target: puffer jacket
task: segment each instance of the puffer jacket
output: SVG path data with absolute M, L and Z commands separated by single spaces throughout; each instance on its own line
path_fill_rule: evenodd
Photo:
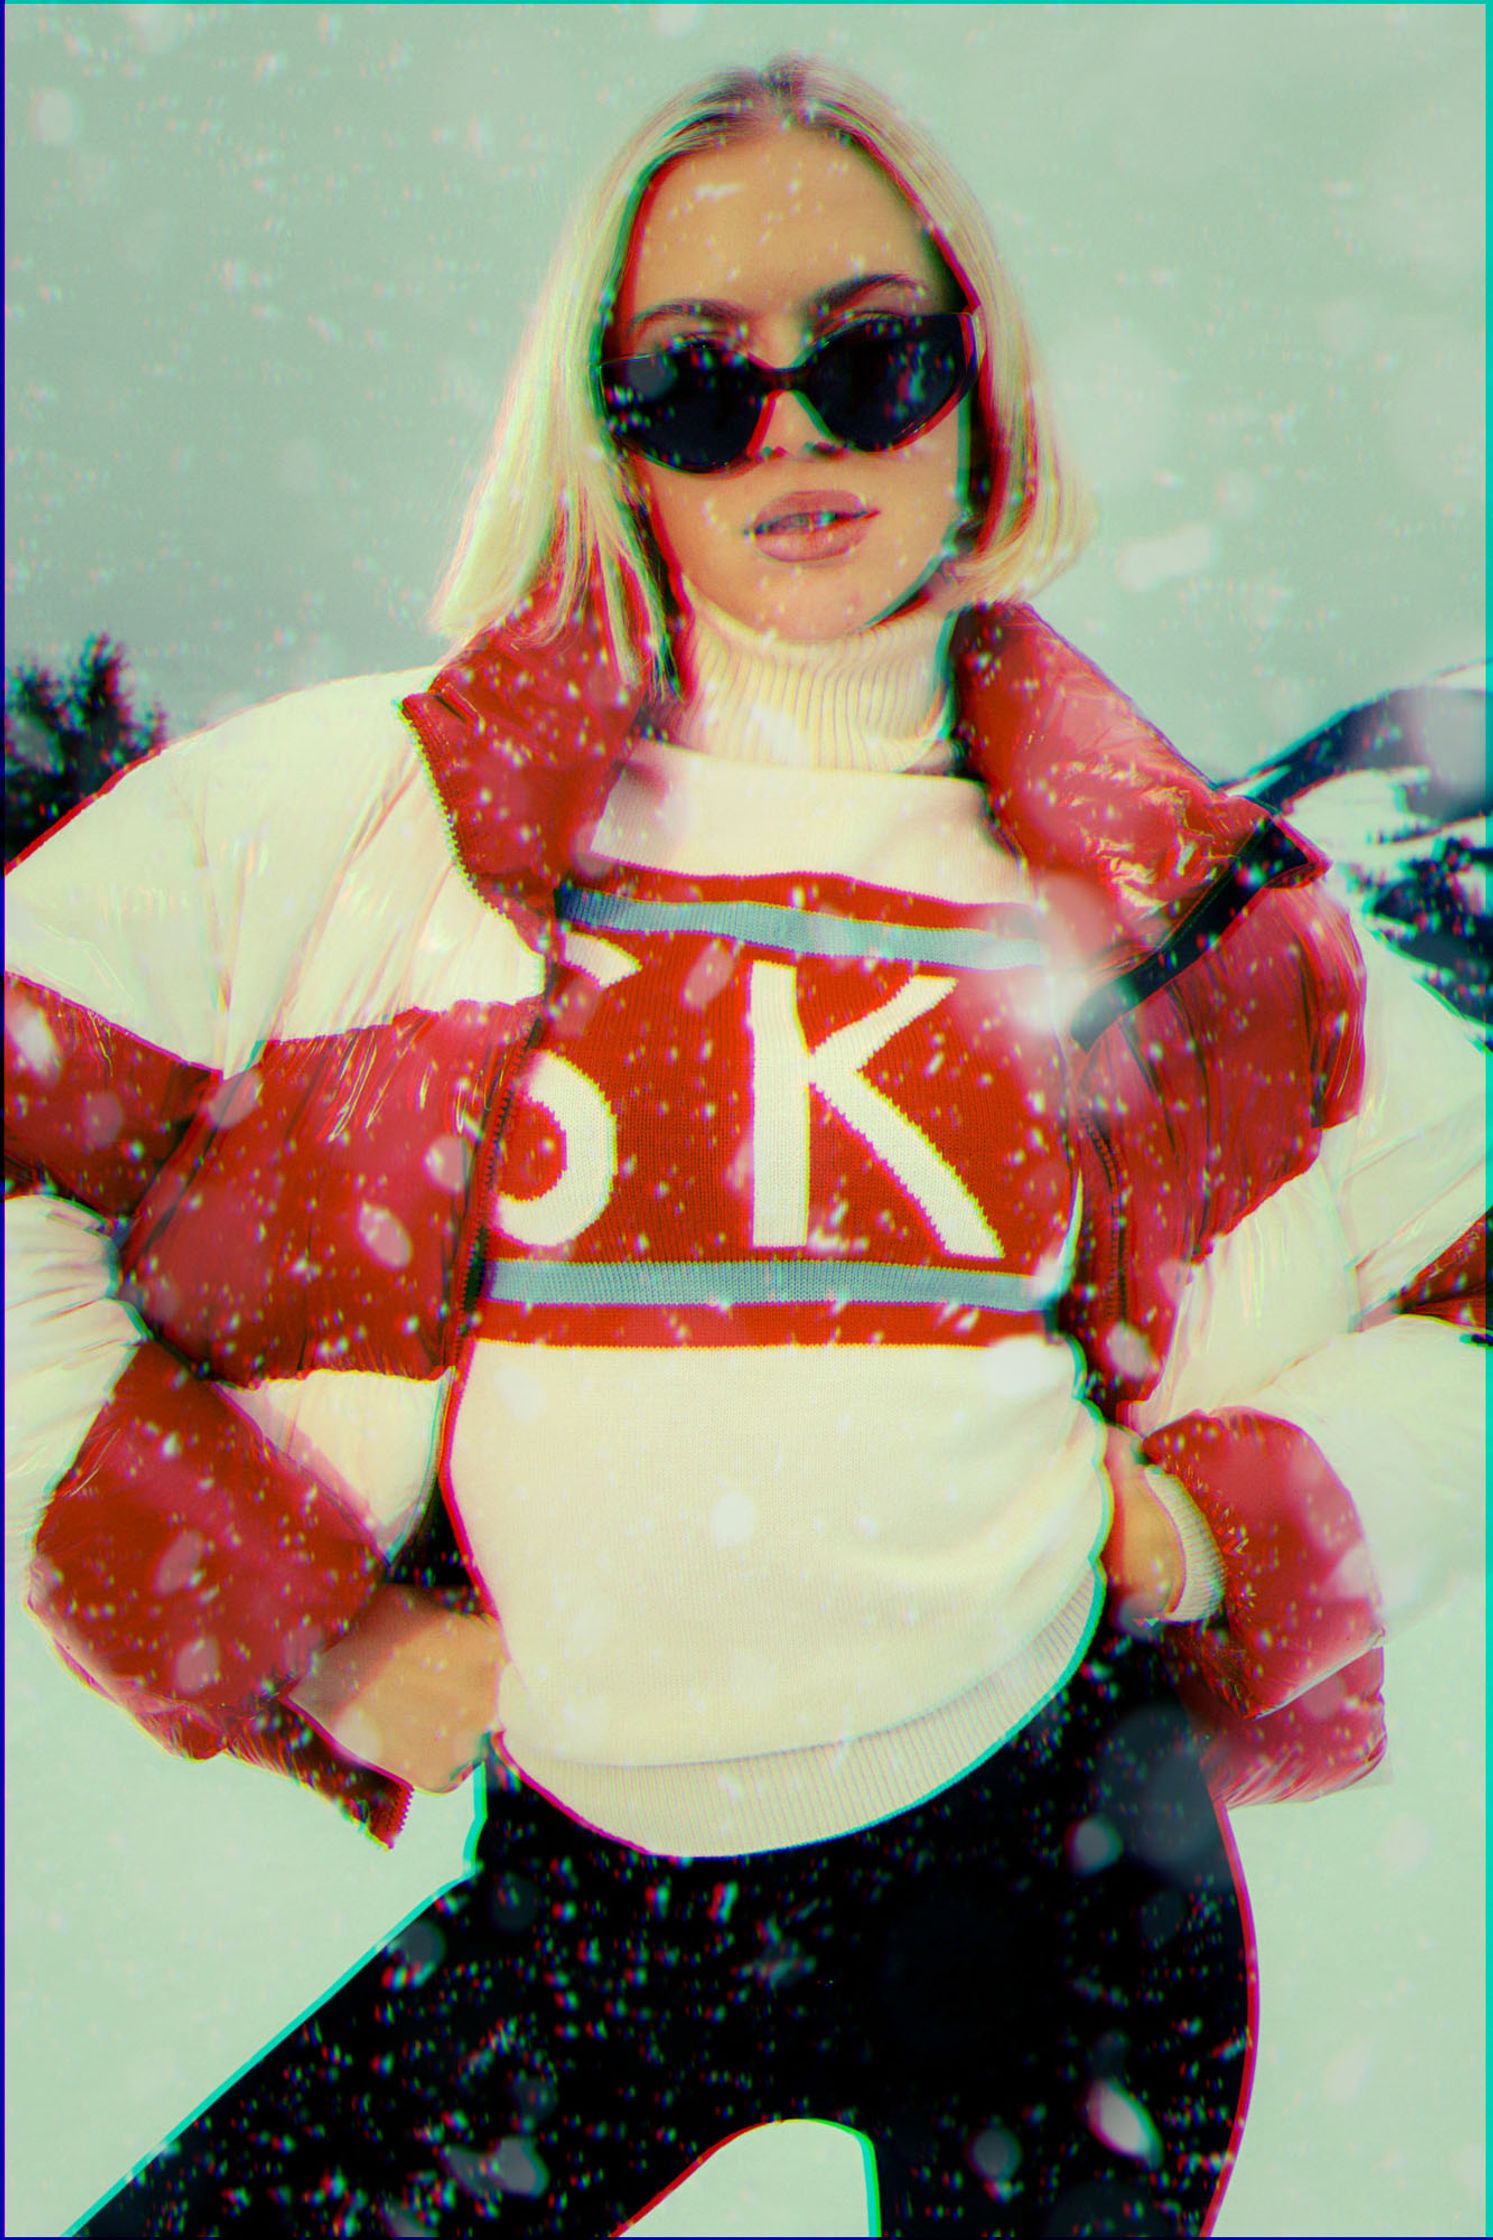
M 6 992 L 9 1342 L 12 1372 L 7 1549 L 63 1658 L 172 1750 L 276 1765 L 324 1791 L 387 1843 L 409 1803 L 403 1784 L 342 1757 L 285 1699 L 324 1645 L 354 1621 L 425 1514 L 470 1326 L 482 1216 L 502 1122 L 543 1011 L 557 887 L 575 875 L 638 716 L 590 616 L 551 647 L 488 631 L 438 673 L 330 685 L 235 717 L 127 772 L 12 869 Z M 1082 1350 L 1096 1406 L 1144 1435 L 1146 1457 L 1182 1483 L 1212 1527 L 1226 1577 L 1219 1616 L 1166 1636 L 1180 1688 L 1207 1732 L 1214 1790 L 1224 1802 L 1315 1793 L 1361 1777 L 1384 1752 L 1383 1628 L 1462 1562 L 1475 1499 L 1476 1400 L 1463 1333 L 1481 1311 L 1480 1068 L 1461 1028 L 1356 934 L 1314 851 L 1252 804 L 1213 789 L 1087 661 L 1026 609 L 971 610 L 950 645 L 959 741 L 1000 837 L 1028 863 L 1086 981 L 1071 1025 L 1085 1221 L 1064 1323 Z M 1401 1445 L 1395 1470 L 1355 1459 L 1377 1408 Z M 1427 1410 L 1435 1455 L 1403 1482 Z

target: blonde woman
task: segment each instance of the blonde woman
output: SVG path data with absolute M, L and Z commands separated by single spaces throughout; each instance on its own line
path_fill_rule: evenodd
M 1204 2230 L 1230 2167 L 1250 2055 L 1249 1947 L 1216 1799 L 1319 1791 L 1365 1773 L 1383 1750 L 1377 1642 L 1436 1554 L 1426 1510 L 1336 1466 L 1338 1423 L 1435 1409 L 1449 1443 L 1461 1421 L 1476 1179 L 1474 1053 L 1435 1003 L 1359 943 L 1305 847 L 1250 804 L 1218 795 L 1024 602 L 1080 548 L 1089 510 L 1057 447 L 1026 327 L 981 218 L 925 141 L 867 88 L 797 61 L 691 90 L 641 130 L 579 213 L 526 343 L 440 609 L 460 648 L 438 674 L 358 680 L 271 705 L 163 752 L 30 855 L 11 881 L 11 1223 L 34 1611 L 84 1677 L 189 1755 L 228 1750 L 310 1780 L 391 1842 L 412 1786 L 443 1790 L 487 1754 L 481 1869 L 319 2010 L 88 2223 L 92 2233 L 613 2232 L 726 2137 L 777 2117 L 817 2116 L 861 2135 L 883 2232 L 1137 2233 Z M 460 1558 L 443 1584 L 428 1537 L 449 1510 Z

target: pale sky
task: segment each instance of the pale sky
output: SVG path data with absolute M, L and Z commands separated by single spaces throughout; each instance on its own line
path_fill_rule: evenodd
M 1104 505 L 1099 542 L 1043 605 L 1205 769 L 1231 775 L 1353 700 L 1482 654 L 1482 10 L 1474 7 L 14 7 L 8 8 L 8 652 L 62 654 L 100 627 L 121 636 L 176 729 L 325 675 L 407 666 L 442 650 L 423 622 L 530 303 L 574 185 L 652 103 L 691 76 L 794 43 L 851 62 L 929 123 L 990 211 L 1047 353 L 1074 446 Z

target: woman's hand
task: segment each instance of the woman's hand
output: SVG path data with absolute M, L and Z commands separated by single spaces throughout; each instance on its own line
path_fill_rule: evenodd
M 436 1596 L 411 1588 L 389 1586 L 379 1589 L 357 1622 L 320 1654 L 311 1670 L 289 1694 L 289 1700 L 342 1753 L 432 1794 L 455 1790 L 479 1758 L 494 1723 L 498 1678 L 508 1658 L 500 1624 L 490 1617 L 453 1611 Z
M 1166 1511 L 1148 1487 L 1137 1441 L 1131 1433 L 1110 1425 L 1107 1429 L 1105 1465 L 1114 1494 L 1112 1525 L 1101 1554 L 1116 1620 L 1128 1632 L 1154 1624 L 1176 1601 L 1185 1579 L 1185 1560 L 1179 1536 Z

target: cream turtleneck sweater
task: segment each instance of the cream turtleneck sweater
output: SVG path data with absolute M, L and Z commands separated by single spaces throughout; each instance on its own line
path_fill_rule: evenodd
M 829 641 L 793 641 L 754 631 L 695 592 L 677 646 L 683 694 L 652 727 L 657 737 L 722 760 L 798 769 L 926 776 L 953 775 L 958 760 L 952 736 L 952 694 L 944 655 L 956 615 L 926 601 L 856 634 Z M 1160 1471 L 1146 1470 L 1147 1483 L 1170 1517 L 1182 1546 L 1186 1577 L 1169 1616 L 1174 1623 L 1195 1620 L 1216 1605 L 1222 1584 L 1216 1548 L 1198 1511 L 1177 1482 Z
M 654 717 L 653 730 L 673 743 L 734 762 L 873 773 L 941 774 L 955 766 L 949 724 L 952 704 L 943 654 L 953 617 L 925 604 L 845 638 L 819 642 L 792 641 L 755 632 L 696 595 L 677 644 L 682 698 Z
M 1012 1735 L 1063 1680 L 1099 1615 L 1107 1494 L 1099 1423 L 1080 1401 L 1072 1348 L 1031 1324 L 981 1325 L 943 1305 L 883 1312 L 888 1244 L 914 1203 L 932 1226 L 910 1258 L 945 1272 L 956 1304 L 972 1259 L 977 1283 L 1062 1283 L 1057 1228 L 1033 1278 L 1019 1236 L 1028 1190 L 1054 1174 L 1054 1144 L 1006 1160 L 1001 1122 L 960 1139 L 964 1178 L 948 1165 L 950 1081 L 962 1065 L 957 989 L 970 934 L 1019 949 L 1029 895 L 1024 868 L 992 840 L 981 786 L 956 774 L 944 642 L 950 618 L 926 606 L 832 644 L 770 639 L 695 600 L 677 648 L 683 695 L 654 711 L 591 839 L 596 886 L 571 899 L 560 950 L 580 993 L 525 1089 L 562 1165 L 525 1164 L 536 1122 L 518 1113 L 495 1187 L 485 1303 L 449 1449 L 452 1489 L 475 1566 L 502 1611 L 510 1649 L 495 1722 L 512 1763 L 582 1820 L 642 1849 L 691 1857 L 763 1850 L 840 1834 L 916 1804 Z M 752 1278 L 812 1240 L 841 1306 L 756 1309 Z M 892 957 L 911 949 L 926 968 L 867 1015 L 853 958 L 884 909 Z M 725 1337 L 668 1286 L 712 1271 L 741 1310 Z M 902 1017 L 907 1012 L 902 1078 L 892 1101 L 862 1081 Z M 1043 1066 L 1048 1028 L 989 1042 L 990 1065 Z M 1186 1615 L 1206 1578 L 1207 1528 L 1196 1518 Z M 811 911 L 797 898 L 805 876 L 827 896 Z M 820 1134 L 809 1076 L 835 1124 Z M 810 1057 L 799 1002 L 818 1013 Z

